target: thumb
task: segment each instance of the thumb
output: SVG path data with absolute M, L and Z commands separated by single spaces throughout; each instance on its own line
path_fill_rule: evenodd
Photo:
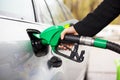
M 67 33 L 66 29 L 62 31 L 61 36 L 61 40 L 63 40 L 66 33 Z

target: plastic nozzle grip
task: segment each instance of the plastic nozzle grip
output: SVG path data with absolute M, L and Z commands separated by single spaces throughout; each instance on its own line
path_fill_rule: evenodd
M 67 35 L 69 34 L 65 35 L 64 39 L 59 42 L 64 43 L 78 43 L 79 45 L 80 41 L 80 36 L 76 35 Z

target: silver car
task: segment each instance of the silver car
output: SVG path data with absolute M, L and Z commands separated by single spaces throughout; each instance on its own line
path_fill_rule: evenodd
M 85 78 L 87 69 L 88 60 L 88 56 L 86 47 L 82 46 L 81 45 L 79 50 L 81 53 L 81 50 L 85 50 L 84 59 L 83 61 L 79 63 L 66 58 L 62 56 L 56 54 L 51 51 L 51 47 L 49 46 L 42 46 L 42 49 L 38 39 L 34 38 L 32 34 L 35 33 L 39 33 L 46 29 L 47 28 L 53 25 L 63 25 L 67 23 L 74 23 L 78 22 L 73 17 L 70 12 L 67 8 L 63 3 L 62 0 L 0 0 L 0 51 L 0 80 L 82 80 Z M 70 52 L 63 51 L 63 53 L 69 54 L 68 53 Z M 51 60 L 55 60 L 55 62 L 53 61 Z

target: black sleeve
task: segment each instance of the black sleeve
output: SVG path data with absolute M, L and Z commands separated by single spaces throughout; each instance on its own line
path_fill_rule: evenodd
M 100 31 L 106 26 L 120 14 L 120 0 L 105 0 L 93 11 L 95 12 L 90 13 L 81 21 L 80 21 L 74 25 L 75 30 L 77 31 L 79 35 L 90 36 L 91 36 L 91 37 L 95 35 Z

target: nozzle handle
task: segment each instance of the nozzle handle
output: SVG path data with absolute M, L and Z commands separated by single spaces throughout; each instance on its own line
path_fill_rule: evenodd
M 78 35 L 72 35 L 69 34 L 65 35 L 65 36 L 63 40 L 60 40 L 60 43 L 78 43 L 79 45 L 80 41 L 80 36 Z

